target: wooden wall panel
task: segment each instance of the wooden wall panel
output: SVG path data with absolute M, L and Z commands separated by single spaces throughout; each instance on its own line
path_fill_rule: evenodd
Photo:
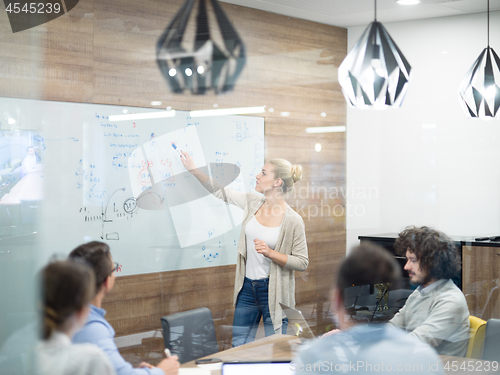
M 493 318 L 500 319 L 500 281 L 499 277 L 500 271 L 500 248 L 496 247 L 472 246 L 462 246 L 462 288 L 467 300 L 470 314 L 486 320 Z
M 233 92 L 219 95 L 211 93 L 203 96 L 171 94 L 155 62 L 155 46 L 159 36 L 182 4 L 182 0 L 82 0 L 68 15 L 30 30 L 12 35 L 5 11 L 0 13 L 0 96 L 146 107 L 154 100 L 178 110 L 211 109 L 215 103 L 220 108 L 266 105 L 268 110 L 265 114 L 265 158 L 282 157 L 304 166 L 304 177 L 287 201 L 304 217 L 311 264 L 307 271 L 296 275 L 296 299 L 299 304 L 319 306 L 326 300 L 334 278 L 336 265 L 345 254 L 345 198 L 338 189 L 345 189 L 345 133 L 305 134 L 305 127 L 337 125 L 346 125 L 346 105 L 337 80 L 337 68 L 347 52 L 347 30 L 224 3 L 222 6 L 244 40 L 247 50 L 247 62 Z M 113 291 L 105 300 L 104 307 L 108 312 L 107 316 L 118 336 L 159 329 L 161 316 L 203 306 L 210 307 L 215 318 L 219 337 L 227 338 L 227 325 L 231 323 L 233 311 L 232 302 L 234 279 L 234 266 L 208 268 L 119 277 Z M 316 143 L 323 145 L 320 153 L 313 149 Z M 281 112 L 290 112 L 288 117 L 281 116 Z

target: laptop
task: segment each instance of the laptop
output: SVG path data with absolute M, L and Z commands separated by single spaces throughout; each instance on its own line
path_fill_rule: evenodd
M 293 327 L 297 336 L 304 339 L 311 339 L 315 338 L 313 333 L 302 314 L 299 310 L 290 307 L 281 303 L 279 303 L 283 311 L 288 319 L 288 325 Z
M 295 368 L 291 365 L 291 361 L 263 361 L 261 362 L 233 362 L 223 363 L 221 373 L 223 375 L 249 375 L 262 374 L 285 375 L 291 375 L 295 374 Z

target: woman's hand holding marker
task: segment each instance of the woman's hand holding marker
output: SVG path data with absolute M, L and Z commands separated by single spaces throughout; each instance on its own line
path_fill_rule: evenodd
M 181 157 L 181 161 L 185 168 L 189 171 L 191 171 L 196 169 L 196 164 L 195 166 L 194 160 L 190 154 L 189 156 L 189 153 L 183 151 L 179 151 L 182 156 Z
M 197 168 L 193 158 L 192 157 L 188 152 L 180 151 L 178 151 L 182 154 L 181 159 L 181 161 L 184 167 L 195 177 L 202 183 L 205 183 L 209 178 L 207 175 L 198 169 Z
M 183 156 L 183 155 L 177 147 L 175 143 L 171 143 L 171 145 L 176 152 L 177 150 L 177 152 L 180 156 L 182 160 Z

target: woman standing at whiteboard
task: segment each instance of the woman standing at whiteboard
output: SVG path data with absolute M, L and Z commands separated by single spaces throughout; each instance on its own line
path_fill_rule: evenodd
M 304 271 L 309 265 L 304 223 L 302 219 L 284 200 L 284 195 L 292 190 L 294 183 L 302 178 L 302 167 L 291 163 L 283 159 L 273 159 L 268 161 L 256 177 L 256 191 L 261 194 L 237 192 L 219 185 L 197 168 L 191 156 L 185 151 L 181 160 L 187 170 L 201 182 L 204 187 L 217 197 L 244 210 L 242 227 L 237 248 L 238 252 L 235 281 L 234 298 L 235 310 L 233 324 L 233 346 L 238 346 L 254 340 L 259 323 L 262 316 L 266 336 L 281 332 L 286 333 L 287 321 L 279 304 L 280 302 L 291 307 L 295 307 L 295 286 L 294 271 Z

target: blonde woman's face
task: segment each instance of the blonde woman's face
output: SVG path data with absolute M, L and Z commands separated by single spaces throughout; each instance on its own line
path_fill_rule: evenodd
M 274 167 L 271 163 L 266 163 L 262 168 L 261 172 L 256 176 L 256 185 L 255 189 L 257 192 L 264 193 L 267 191 L 271 190 L 280 186 L 282 182 L 281 179 L 276 179 L 274 172 Z

